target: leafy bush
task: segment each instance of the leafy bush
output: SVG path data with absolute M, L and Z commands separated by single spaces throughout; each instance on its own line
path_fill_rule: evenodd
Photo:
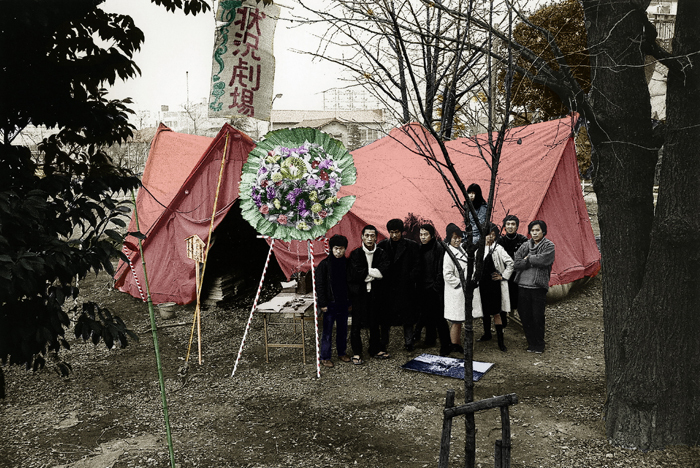
M 71 322 L 64 303 L 80 294 L 73 281 L 103 270 L 113 274 L 112 260 L 119 252 L 123 240 L 117 228 L 124 227 L 129 210 L 119 198 L 138 186 L 139 181 L 129 172 L 115 166 L 103 149 L 131 137 L 134 127 L 128 121 L 130 100 L 107 100 L 104 85 L 133 77 L 140 72 L 132 58 L 145 38 L 130 16 L 103 12 L 94 0 L 16 0 L 3 3 L 0 25 L 0 86 L 3 94 L 0 109 L 0 361 L 36 369 L 45 366 L 47 354 L 59 362 L 58 370 L 65 375 L 71 366 L 59 360 L 58 351 L 69 346 L 64 334 Z M 95 304 L 87 303 L 77 312 L 76 335 L 97 344 L 102 339 L 109 349 L 116 344 L 126 346 L 128 336 L 135 339 L 121 319 Z M 204 0 L 152 0 L 170 11 L 182 8 L 186 14 L 206 11 L 209 7 Z M 54 133 L 32 147 L 13 144 L 18 135 L 27 129 L 44 127 Z M 4 381 L 0 367 L 0 397 L 4 396 Z

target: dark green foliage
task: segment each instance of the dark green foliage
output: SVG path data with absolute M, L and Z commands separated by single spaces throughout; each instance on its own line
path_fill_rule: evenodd
M 117 316 L 113 316 L 109 310 L 105 308 L 101 308 L 95 303 L 91 302 L 87 302 L 82 305 L 82 311 L 74 328 L 75 338 L 81 338 L 86 341 L 90 340 L 97 345 L 101 338 L 107 347 L 111 349 L 117 341 L 122 348 L 128 345 L 127 335 L 138 342 L 138 336 L 132 331 L 126 328 L 125 323 Z M 74 311 L 78 308 L 75 306 Z
M 112 259 L 119 254 L 122 238 L 117 229 L 126 227 L 129 206 L 118 200 L 138 186 L 138 179 L 114 165 L 103 149 L 109 145 L 122 142 L 132 135 L 133 126 L 128 121 L 130 99 L 107 100 L 104 86 L 140 73 L 132 58 L 145 38 L 129 16 L 106 13 L 98 8 L 99 0 L 11 0 L 3 3 L 0 18 L 0 175 L 0 361 L 36 369 L 44 366 L 47 354 L 57 361 L 57 369 L 62 375 L 70 372 L 70 365 L 59 361 L 58 351 L 69 346 L 64 333 L 71 323 L 64 307 L 66 299 L 78 297 L 78 290 L 72 286 L 74 280 L 104 270 L 113 275 Z M 135 338 L 120 318 L 94 304 L 87 303 L 82 309 L 76 325 L 76 335 L 97 344 L 102 339 L 109 349 L 115 344 L 126 346 L 128 336 Z M 16 136 L 29 126 L 44 126 L 54 132 L 32 148 L 13 144 Z M 182 8 L 194 14 L 209 8 L 203 0 L 153 0 L 169 9 Z
M 584 12 L 578 0 L 564 0 L 543 6 L 527 18 L 531 23 L 550 32 L 564 55 L 555 57 L 546 35 L 523 22 L 518 23 L 513 32 L 515 41 L 525 46 L 538 56 L 543 57 L 554 70 L 560 70 L 559 61 L 565 62 L 583 90 L 587 92 L 591 87 L 590 65 L 586 31 L 584 25 Z M 544 121 L 569 113 L 567 103 L 563 103 L 554 91 L 543 85 L 532 82 L 519 73 L 515 73 L 512 89 L 514 105 L 523 107 L 525 112 L 516 116 L 516 124 L 524 125 L 532 122 L 532 115 L 538 113 L 538 121 Z M 539 74 L 537 67 L 519 57 L 517 64 L 535 75 Z M 503 92 L 505 72 L 500 72 L 499 77 L 499 87 Z

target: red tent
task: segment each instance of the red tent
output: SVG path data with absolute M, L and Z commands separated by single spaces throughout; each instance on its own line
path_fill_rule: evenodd
M 600 270 L 600 258 L 580 186 L 570 118 L 510 129 L 504 142 L 497 181 L 493 221 L 500 225 L 506 213 L 515 214 L 520 218 L 520 233 L 527 234 L 527 224 L 534 219 L 542 219 L 548 224 L 548 237 L 557 245 L 550 285 L 566 284 L 587 276 L 594 276 Z M 405 219 L 409 213 L 431 220 L 440 234 L 444 235 L 446 225 L 451 222 L 462 225 L 459 211 L 449 195 L 439 174 L 414 152 L 418 136 L 426 147 L 437 152 L 437 146 L 418 125 L 393 130 L 388 136 L 353 152 L 357 175 L 357 184 L 341 188 L 340 196 L 355 195 L 357 199 L 351 211 L 326 235 L 342 234 L 349 238 L 349 250 L 360 246 L 360 230 L 370 223 L 378 227 L 380 238 L 387 237 L 386 222 L 392 218 Z M 194 300 L 194 263 L 184 256 L 184 239 L 197 232 L 205 242 L 223 145 L 221 138 L 226 129 L 236 131 L 225 126 L 203 155 L 182 188 L 174 190 L 179 180 L 171 181 L 173 201 L 165 212 L 140 193 L 137 203 L 140 213 L 146 204 L 162 212 L 156 223 L 140 230 L 149 235 L 145 245 L 159 252 L 158 264 L 147 254 L 151 288 L 155 303 L 169 301 L 184 303 Z M 143 184 L 149 188 L 162 182 L 160 166 L 183 165 L 179 169 L 183 174 L 197 149 L 193 146 L 203 138 L 159 130 L 148 159 Z M 479 143 L 485 145 L 485 134 L 475 139 L 459 139 L 446 144 L 465 184 L 478 183 L 487 198 L 490 184 L 490 170 L 480 155 Z M 234 163 L 227 167 L 227 201 L 219 204 L 218 222 L 236 198 L 242 165 L 253 143 L 242 134 L 231 149 Z M 309 271 L 306 243 L 276 241 L 274 254 L 286 277 L 297 271 Z M 121 266 L 117 276 L 117 288 L 138 297 L 138 290 L 127 267 Z M 324 258 L 324 242 L 314 242 L 315 264 Z M 195 217 L 185 213 L 199 206 L 202 214 Z
M 496 184 L 496 194 L 492 218 L 495 223 L 500 225 L 507 212 L 520 218 L 520 233 L 527 234 L 527 224 L 534 219 L 543 219 L 548 225 L 548 236 L 558 247 L 550 284 L 565 284 L 580 278 L 596 274 L 600 266 L 600 258 L 581 190 L 572 131 L 572 119 L 566 118 L 509 130 L 504 141 Z M 404 219 L 409 212 L 431 220 L 442 236 L 448 223 L 453 222 L 463 227 L 460 215 L 438 172 L 413 151 L 418 141 L 435 152 L 439 151 L 436 144 L 416 125 L 393 130 L 388 136 L 353 152 L 358 174 L 356 185 L 342 188 L 341 195 L 354 194 L 358 198 L 350 214 L 357 218 L 371 222 L 386 236 L 386 220 L 393 218 Z M 465 185 L 479 183 L 485 197 L 489 197 L 490 169 L 479 153 L 485 151 L 486 136 L 455 140 L 445 144 Z M 359 246 L 359 232 L 354 232 L 349 239 Z
M 496 186 L 496 194 L 492 219 L 499 226 L 507 213 L 517 215 L 520 220 L 519 232 L 527 235 L 527 223 L 538 218 L 548 224 L 548 237 L 556 244 L 556 257 L 549 285 L 566 284 L 587 276 L 594 276 L 600 270 L 600 254 L 597 247 L 580 186 L 572 129 L 573 119 L 566 118 L 509 130 L 504 141 Z M 341 189 L 340 196 L 355 195 L 357 199 L 351 211 L 326 235 L 343 234 L 349 239 L 348 251 L 360 246 L 360 231 L 367 223 L 376 226 L 382 239 L 387 236 L 386 223 L 391 218 L 405 219 L 409 213 L 431 220 L 442 237 L 450 221 L 463 227 L 461 216 L 437 171 L 415 152 L 416 144 L 424 150 L 439 152 L 438 144 L 416 124 L 393 130 L 386 136 L 352 153 L 357 171 L 357 183 Z M 487 199 L 490 185 L 490 169 L 480 154 L 487 144 L 486 134 L 473 138 L 457 139 L 446 144 L 464 184 L 478 183 Z M 298 257 L 305 255 L 306 247 L 283 242 L 274 252 L 282 269 L 288 277 L 295 271 L 308 269 L 308 263 Z M 315 252 L 322 248 L 322 244 L 315 242 Z M 325 256 L 316 257 L 316 265 Z
M 195 283 L 195 263 L 187 255 L 185 239 L 196 234 L 206 243 L 210 226 L 223 155 L 226 147 L 226 157 L 221 186 L 218 196 L 214 228 L 224 219 L 238 197 L 238 187 L 243 165 L 254 145 L 253 141 L 246 135 L 226 124 L 215 138 L 175 133 L 161 124 L 153 140 L 142 180 L 143 188 L 138 191 L 137 204 L 140 231 L 146 235 L 143 245 L 149 277 L 149 285 L 154 303 L 175 302 L 179 304 L 185 304 L 196 300 Z M 127 263 L 120 262 L 115 277 L 115 288 L 140 298 L 139 285 L 145 285 L 139 251 L 127 251 L 139 280 L 137 284 Z M 129 232 L 137 231 L 135 220 L 132 216 Z M 136 240 L 130 236 L 127 240 L 136 245 Z

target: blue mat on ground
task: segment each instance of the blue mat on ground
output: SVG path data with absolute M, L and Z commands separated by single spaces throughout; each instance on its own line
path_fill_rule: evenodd
M 429 354 L 422 354 L 401 366 L 404 369 L 464 380 L 464 360 L 454 358 L 437 356 Z M 485 362 L 473 361 L 473 381 L 479 381 L 483 376 L 494 364 Z

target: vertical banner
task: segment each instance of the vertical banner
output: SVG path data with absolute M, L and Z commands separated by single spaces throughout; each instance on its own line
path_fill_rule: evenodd
M 221 0 L 217 10 L 211 86 L 208 114 L 210 118 L 227 118 L 234 115 L 239 115 L 269 121 L 272 101 L 275 66 L 273 43 L 276 24 L 281 8 L 275 4 L 260 7 L 251 0 Z

